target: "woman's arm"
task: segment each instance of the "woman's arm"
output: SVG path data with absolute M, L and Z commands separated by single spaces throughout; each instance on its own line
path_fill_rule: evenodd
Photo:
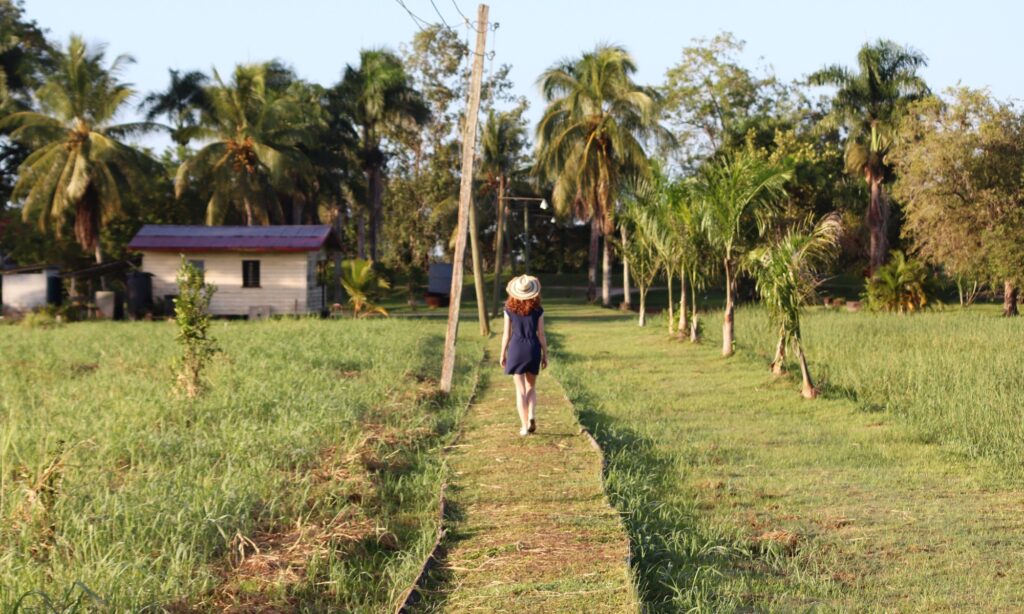
M 499 362 L 502 367 L 506 367 L 506 356 L 510 338 L 510 329 L 511 325 L 509 316 L 506 312 L 504 315 L 502 340 L 501 341 L 501 348 Z
M 542 368 L 546 368 L 548 363 L 548 350 L 546 338 L 544 330 L 544 317 L 542 313 L 538 320 L 537 332 L 538 340 L 540 341 L 542 352 L 541 364 Z

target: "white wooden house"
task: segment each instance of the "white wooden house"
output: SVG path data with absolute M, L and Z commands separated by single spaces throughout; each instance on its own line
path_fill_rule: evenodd
M 224 316 L 242 316 L 259 311 L 275 314 L 302 314 L 319 312 L 325 308 L 325 289 L 322 285 L 320 271 L 333 252 L 340 250 L 338 239 L 329 225 L 261 226 L 211 226 L 145 225 L 127 247 L 142 254 L 141 270 L 152 275 L 152 292 L 156 301 L 178 293 L 176 277 L 183 255 L 204 272 L 205 281 L 218 287 L 211 303 L 211 314 Z

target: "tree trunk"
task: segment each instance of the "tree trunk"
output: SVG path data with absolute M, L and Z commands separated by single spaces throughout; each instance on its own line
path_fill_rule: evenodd
M 596 291 L 599 244 L 601 230 L 599 221 L 595 216 L 591 221 L 591 232 L 588 256 L 589 260 L 588 273 L 588 278 L 587 301 L 593 303 L 596 299 Z
M 667 317 L 668 335 L 670 336 L 675 332 L 674 329 L 675 322 L 673 296 L 672 288 L 673 284 L 673 276 L 670 270 L 666 270 L 668 301 L 668 319 Z
M 728 357 L 733 354 L 734 334 L 734 282 L 729 257 L 724 260 L 726 302 L 723 321 L 722 346 L 722 357 Z
M 693 293 L 692 308 L 690 322 L 690 342 L 695 343 L 699 342 L 699 330 L 697 306 L 697 294 L 695 288 L 695 278 L 691 277 L 690 282 L 690 286 Z
M 355 216 L 357 221 L 357 247 L 358 257 L 365 260 L 367 255 L 366 248 L 366 211 L 357 211 Z
M 497 215 L 495 241 L 495 257 L 494 280 L 492 297 L 493 317 L 497 317 L 501 314 L 500 295 L 502 276 L 505 222 L 505 203 L 504 199 L 505 185 L 505 178 L 502 174 L 499 178 L 497 194 Z
M 685 339 L 688 323 L 687 287 L 685 274 L 680 274 L 680 291 L 679 314 L 677 329 L 677 335 L 680 340 Z
M 254 211 L 253 206 L 251 202 L 248 197 L 244 197 L 243 201 L 246 217 L 246 226 L 253 226 L 255 221 L 254 216 Z
M 801 371 L 802 381 L 801 395 L 806 399 L 813 399 L 818 396 L 818 392 L 812 380 L 802 346 L 799 335 L 794 336 L 794 342 Z
M 1019 289 L 1012 280 L 1005 280 L 1004 286 L 1003 317 L 1014 317 L 1018 315 L 1018 299 Z
M 643 327 L 646 325 L 646 305 L 647 287 L 641 286 L 639 289 L 639 301 L 640 299 L 638 322 L 638 326 Z
M 774 376 L 780 376 L 784 374 L 785 347 L 786 337 L 784 330 L 780 330 L 778 342 L 776 348 L 775 355 L 771 364 L 771 371 Z
M 98 225 L 96 228 L 97 233 L 93 240 L 94 242 L 94 255 L 97 266 L 98 265 L 103 263 L 103 257 L 98 230 Z M 105 291 L 108 290 L 106 275 L 100 273 L 99 277 L 101 290 Z
M 376 165 L 371 165 L 367 170 L 368 188 L 370 195 L 371 204 L 370 227 L 370 258 L 375 261 L 378 259 L 378 250 L 380 231 L 382 224 L 382 205 L 381 172 L 380 168 Z
M 626 255 L 627 241 L 628 239 L 625 224 L 620 227 L 620 232 L 622 243 L 622 249 L 623 253 L 622 260 L 623 290 L 623 305 L 626 310 L 630 309 L 631 305 L 631 290 L 628 263 Z
M 602 304 L 605 308 L 610 306 L 611 268 L 611 247 L 606 235 L 603 239 L 602 276 Z
M 865 174 L 865 178 L 869 186 L 870 192 L 870 201 L 866 216 L 866 222 L 869 228 L 870 240 L 869 248 L 870 270 L 872 274 L 885 264 L 888 254 L 888 230 L 889 204 L 882 184 L 883 176 L 869 169 Z
M 475 199 L 471 198 L 469 204 L 469 232 L 470 236 L 472 265 L 476 300 L 481 336 L 486 336 L 490 334 L 488 314 L 486 307 L 483 269 L 480 251 Z

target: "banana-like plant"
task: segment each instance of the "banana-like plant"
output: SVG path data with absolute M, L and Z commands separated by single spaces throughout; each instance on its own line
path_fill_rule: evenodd
M 353 315 L 358 318 L 366 317 L 375 314 L 388 315 L 387 310 L 375 303 L 383 292 L 391 288 L 391 282 L 377 273 L 372 260 L 354 259 L 343 261 L 341 272 L 341 283 L 348 296 L 348 301 L 352 307 Z
M 808 229 L 809 223 L 791 229 L 776 242 L 752 250 L 748 255 L 748 263 L 755 276 L 757 290 L 768 313 L 770 322 L 778 327 L 779 335 L 774 358 L 771 365 L 773 374 L 782 375 L 787 344 L 791 344 L 797 356 L 802 376 L 802 397 L 816 398 L 817 391 L 810 374 L 802 345 L 800 321 L 801 311 L 813 296 L 821 272 L 836 255 L 841 228 L 840 216 L 832 212 Z

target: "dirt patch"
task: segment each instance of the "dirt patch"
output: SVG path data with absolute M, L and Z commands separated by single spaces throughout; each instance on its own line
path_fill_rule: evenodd
M 763 546 L 777 545 L 782 547 L 787 552 L 791 552 L 795 550 L 801 538 L 794 532 L 783 529 L 777 529 L 763 532 L 752 539 L 754 542 Z

